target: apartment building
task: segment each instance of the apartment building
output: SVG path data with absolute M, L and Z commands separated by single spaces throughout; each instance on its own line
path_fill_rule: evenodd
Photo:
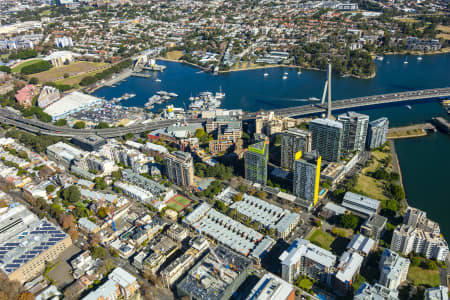
M 307 131 L 295 128 L 291 128 L 282 133 L 281 146 L 281 167 L 287 169 L 292 169 L 294 162 L 295 154 L 301 151 L 304 153 L 311 151 L 311 146 L 312 134 Z
M 116 267 L 108 276 L 108 280 L 100 286 L 94 291 L 90 293 L 85 297 L 81 299 L 84 300 L 112 299 L 124 298 L 125 299 L 130 299 L 137 293 L 139 289 L 139 285 L 136 278 L 132 275 L 120 267 Z
M 265 141 L 260 141 L 248 147 L 248 150 L 244 153 L 245 167 L 245 178 L 253 182 L 265 185 L 267 181 L 267 167 L 269 152 L 269 144 Z
M 312 206 L 316 205 L 318 200 L 319 187 L 320 179 L 321 161 L 322 157 L 318 155 L 317 151 L 309 152 L 303 154 L 300 150 L 295 156 L 293 167 L 293 194 L 298 197 L 307 201 Z
M 391 250 L 400 252 L 404 255 L 407 255 L 412 252 L 420 254 L 430 259 L 435 259 L 441 261 L 445 261 L 448 255 L 449 251 L 447 242 L 440 233 L 440 229 L 438 224 L 428 219 L 425 212 L 412 207 L 408 207 L 403 220 L 404 224 L 400 225 L 394 230 L 391 245 Z
M 366 142 L 366 147 L 369 149 L 373 149 L 379 147 L 385 143 L 387 139 L 387 136 L 389 124 L 389 120 L 385 117 L 369 122 L 368 127 Z
M 351 192 L 346 192 L 343 199 L 342 206 L 359 215 L 363 217 L 369 217 L 373 215 L 378 213 L 381 209 L 381 202 L 377 200 L 358 194 Z
M 280 259 L 282 268 L 281 273 L 283 279 L 291 283 L 295 281 L 300 275 L 306 275 L 321 282 L 325 283 L 331 286 L 334 271 L 333 268 L 336 262 L 336 256 L 332 254 L 332 253 L 313 244 L 310 241 L 298 238 L 290 245 L 288 249 L 281 254 L 279 258 Z
M 380 274 L 379 283 L 392 290 L 396 290 L 400 284 L 406 280 L 409 268 L 410 263 L 409 259 L 401 257 L 400 255 L 388 249 L 385 249 L 382 254 L 379 265 L 380 269 Z
M 295 289 L 293 285 L 278 277 L 270 273 L 266 273 L 256 284 L 251 291 L 250 294 L 245 300 L 295 300 Z
M 343 114 L 338 115 L 337 120 L 343 124 L 343 130 L 342 149 L 345 151 L 360 151 L 364 149 L 366 141 L 368 125 L 369 121 L 369 116 L 351 111 Z
M 319 154 L 325 160 L 329 162 L 336 162 L 340 160 L 342 146 L 343 134 L 343 126 L 341 122 L 323 118 L 319 118 L 311 121 L 309 127 L 312 134 L 312 150 L 317 150 Z
M 398 300 L 398 291 L 387 288 L 377 283 L 373 286 L 367 283 L 363 283 L 358 290 L 355 295 L 353 299 L 356 300 L 382 300 L 380 299 L 387 300 Z
M 176 152 L 169 153 L 164 156 L 165 166 L 165 170 L 168 177 L 171 181 L 180 186 L 189 187 L 193 185 L 194 170 L 193 163 L 193 159 L 190 153 L 183 152 L 179 151 L 174 151 Z

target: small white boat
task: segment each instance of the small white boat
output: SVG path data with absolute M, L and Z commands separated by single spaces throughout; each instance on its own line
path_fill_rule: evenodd
M 316 97 L 309 97 L 308 100 L 311 101 L 320 101 L 320 99 Z
M 302 73 L 300 69 L 299 69 L 297 73 L 299 75 Z
M 409 105 L 405 105 L 408 110 L 409 108 L 409 110 L 413 108 Z
M 384 57 L 382 56 L 377 56 L 376 59 L 380 61 L 383 61 L 384 59 Z
M 264 77 L 270 76 L 269 75 L 266 71 L 264 74 Z
M 418 58 L 417 56 L 417 60 L 420 61 L 423 59 L 420 55 Z
M 288 75 L 288 72 L 284 72 L 284 75 Z
M 409 64 L 408 63 L 407 57 L 403 63 L 405 64 Z
M 288 79 L 287 78 L 287 76 L 285 75 L 281 78 L 284 80 Z
M 170 97 L 178 97 L 178 94 L 172 92 L 168 94 Z
M 154 80 L 157 82 L 161 82 L 161 80 L 159 79 Z

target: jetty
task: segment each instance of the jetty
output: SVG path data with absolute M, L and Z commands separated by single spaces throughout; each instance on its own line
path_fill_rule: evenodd
M 444 132 L 445 133 L 450 134 L 450 122 L 444 118 L 442 117 L 434 117 L 432 120 L 433 124 L 435 124 L 437 128 Z

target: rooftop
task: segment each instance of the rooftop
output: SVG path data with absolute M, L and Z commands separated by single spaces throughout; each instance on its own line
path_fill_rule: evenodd
M 41 220 L 24 206 L 14 202 L 0 217 L 0 269 L 7 274 L 14 272 L 25 264 L 67 237 L 69 236 L 59 228 L 46 220 L 45 218 Z
M 323 126 L 339 128 L 341 129 L 343 128 L 343 124 L 340 122 L 326 118 L 318 118 L 311 121 L 310 124 L 315 124 Z
M 274 275 L 270 273 L 266 273 L 258 282 L 251 291 L 250 295 L 245 300 L 284 300 L 288 298 L 291 294 L 295 292 L 293 285 Z

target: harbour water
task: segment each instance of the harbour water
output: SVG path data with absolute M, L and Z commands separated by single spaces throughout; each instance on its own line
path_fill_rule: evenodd
M 227 95 L 222 104 L 222 108 L 241 108 L 248 111 L 253 111 L 310 104 L 307 99 L 311 97 L 321 98 L 326 72 L 307 70 L 303 70 L 299 76 L 296 69 L 278 68 L 271 68 L 228 73 L 217 76 L 202 72 L 191 66 L 170 62 L 158 62 L 168 67 L 163 73 L 153 73 L 152 78 L 131 77 L 111 88 L 107 87 L 97 90 L 94 95 L 108 99 L 128 93 L 135 93 L 136 97 L 123 103 L 124 106 L 138 106 L 143 107 L 148 98 L 160 90 L 177 93 L 179 97 L 165 104 L 173 104 L 177 107 L 189 106 L 189 96 L 194 96 L 203 91 L 217 92 L 221 88 Z M 395 141 L 403 176 L 403 181 L 408 201 L 411 205 L 427 211 L 429 217 L 439 222 L 443 233 L 449 240 L 450 236 L 450 195 L 446 185 L 449 181 L 450 161 L 449 155 L 450 147 L 450 137 L 439 132 L 426 137 Z M 415 56 L 408 56 L 408 64 L 404 64 L 405 56 L 386 56 L 383 61 L 376 61 L 377 75 L 374 79 L 365 80 L 349 77 L 334 76 L 332 83 L 333 99 L 341 99 L 369 95 L 430 88 L 450 87 L 450 54 L 423 56 L 423 60 L 418 61 Z M 407 103 L 413 107 L 409 110 L 403 105 L 388 105 L 371 109 L 358 110 L 369 115 L 372 119 L 383 116 L 389 117 L 390 126 L 400 126 L 428 121 L 435 116 L 447 116 L 437 101 L 433 100 Z M 282 79 L 284 72 L 288 73 L 286 81 Z M 270 76 L 263 76 L 266 71 Z

